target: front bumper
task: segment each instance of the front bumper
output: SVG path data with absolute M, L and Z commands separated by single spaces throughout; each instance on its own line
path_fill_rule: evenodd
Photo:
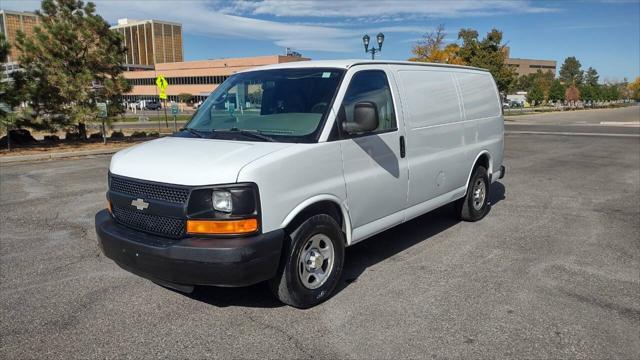
M 126 270 L 151 280 L 182 285 L 248 286 L 269 279 L 275 276 L 279 263 L 284 235 L 283 229 L 250 237 L 228 238 L 188 238 L 173 240 L 137 231 L 116 223 L 107 210 L 102 210 L 95 215 L 95 224 L 98 241 L 104 255 L 116 262 L 119 266 Z

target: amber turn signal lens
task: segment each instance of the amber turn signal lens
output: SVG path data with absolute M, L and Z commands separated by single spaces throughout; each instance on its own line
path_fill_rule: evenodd
M 194 234 L 245 234 L 254 232 L 258 230 L 258 223 L 257 219 L 244 219 L 240 220 L 225 220 L 221 221 L 207 220 L 187 220 L 187 233 Z
M 107 201 L 107 209 L 109 213 L 110 213 L 114 212 L 112 210 L 112 206 L 110 201 Z

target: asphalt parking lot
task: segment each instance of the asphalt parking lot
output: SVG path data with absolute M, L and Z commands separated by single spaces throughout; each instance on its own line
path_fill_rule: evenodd
M 516 132 L 506 135 L 506 177 L 491 188 L 492 208 L 489 216 L 477 223 L 455 222 L 447 206 L 347 249 L 345 274 L 337 294 L 327 302 L 306 311 L 279 305 L 263 284 L 241 289 L 200 288 L 191 297 L 166 289 L 124 271 L 99 253 L 93 227 L 93 215 L 103 207 L 109 156 L 7 165 L 0 167 L 0 358 L 160 358 L 515 358 L 640 358 L 640 137 L 530 134 Z M 599 126 L 609 134 L 637 134 L 635 128 Z M 612 121 L 616 113 L 603 112 L 603 120 Z M 554 125 L 548 125 L 543 131 L 554 132 Z M 527 125 L 516 126 L 523 132 Z

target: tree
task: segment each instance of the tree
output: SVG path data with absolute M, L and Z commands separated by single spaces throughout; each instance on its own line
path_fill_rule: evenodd
M 418 41 L 414 46 L 412 50 L 414 56 L 408 60 L 411 61 L 440 63 L 457 64 L 464 64 L 463 60 L 458 55 L 460 47 L 456 43 L 444 45 L 445 34 L 444 29 L 444 25 L 440 24 L 435 30 L 424 35 L 422 40 Z
M 528 93 L 532 91 L 533 87 L 538 87 L 538 89 L 542 91 L 543 97 L 540 101 L 548 99 L 551 86 L 554 81 L 554 74 L 550 71 L 543 72 L 539 69 L 537 72 L 524 75 L 520 76 L 517 81 L 515 87 L 514 85 L 514 90 L 519 91 L 525 91 Z M 563 89 L 562 98 L 564 95 L 564 91 Z
M 624 99 L 627 100 L 632 98 L 633 97 L 633 93 L 630 88 L 629 85 L 630 85 L 626 77 L 624 77 L 622 82 L 616 84 L 620 97 L 620 99 Z
M 568 86 L 573 85 L 578 85 L 582 84 L 583 80 L 583 72 L 581 69 L 581 64 L 576 58 L 572 56 L 573 57 L 567 57 L 561 67 L 559 74 L 559 78 L 564 84 Z
M 490 71 L 494 78 L 500 92 L 505 93 L 515 84 L 516 78 L 515 70 L 506 64 L 506 51 L 505 46 L 502 42 L 502 32 L 496 29 L 492 29 L 482 40 L 478 40 L 478 31 L 471 29 L 461 29 L 458 34 L 458 39 L 463 41 L 458 53 L 463 62 L 469 65 L 484 68 Z
M 535 83 L 529 91 L 528 90 L 527 97 L 527 101 L 534 106 L 539 104 L 543 101 L 544 97 L 544 93 L 540 83 Z
M 20 71 L 15 71 L 7 74 L 6 79 L 4 75 L 0 75 L 0 121 L 7 134 L 7 142 L 10 150 L 10 135 L 9 133 L 12 128 L 20 127 L 20 117 L 12 113 L 26 98 L 25 91 L 26 87 L 23 75 Z M 4 34 L 0 32 L 0 63 L 6 63 L 10 48 L 10 44 L 7 42 Z
M 177 95 L 180 102 L 184 103 L 188 103 L 193 97 L 193 95 L 188 93 L 181 93 Z
M 601 94 L 598 84 L 594 85 L 584 84 L 580 86 L 579 85 L 580 98 L 584 101 L 596 101 L 601 100 Z
M 637 101 L 640 101 L 640 76 L 639 75 L 634 81 L 628 85 L 628 89 L 630 90 L 631 94 L 631 98 L 632 98 Z
M 574 85 L 570 85 L 565 91 L 565 100 L 574 102 L 580 100 L 580 92 L 578 88 Z
M 618 90 L 617 85 L 613 84 L 609 85 L 606 85 L 602 86 L 601 92 L 602 94 L 601 99 L 607 101 L 614 101 L 619 99 L 620 95 Z
M 560 101 L 564 100 L 565 96 L 565 89 L 561 82 L 557 79 L 553 81 L 549 90 L 548 99 L 551 101 Z
M 119 100 L 123 92 L 129 91 L 130 86 L 122 75 L 121 65 L 124 59 L 125 49 L 120 33 L 109 30 L 109 24 L 95 12 L 95 5 L 89 1 L 86 5 L 80 0 L 43 0 L 41 4 L 42 10 L 37 11 L 40 25 L 34 28 L 34 34 L 28 37 L 20 31 L 17 37 L 17 47 L 23 52 L 19 59 L 27 83 L 33 114 L 29 125 L 36 128 L 52 130 L 76 125 L 81 133 L 85 122 L 95 118 L 97 114 L 96 102 L 107 102 L 109 114 L 114 115 L 124 112 Z
M 597 72 L 594 68 L 590 67 L 589 67 L 585 73 L 584 76 L 584 83 L 591 86 L 597 86 L 598 84 L 599 76 Z

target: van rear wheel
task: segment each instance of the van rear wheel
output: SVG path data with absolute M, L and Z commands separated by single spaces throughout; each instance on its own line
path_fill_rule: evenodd
M 489 212 L 489 192 L 490 184 L 487 170 L 482 166 L 477 166 L 472 175 L 467 188 L 467 194 L 462 198 L 455 202 L 455 211 L 458 218 L 465 221 L 469 221 L 473 222 L 481 219 Z
M 344 236 L 339 226 L 333 217 L 323 214 L 319 214 L 311 217 L 300 224 L 289 234 L 289 241 L 283 251 L 280 267 L 275 278 L 270 281 L 270 287 L 272 291 L 283 303 L 299 308 L 307 308 L 317 305 L 330 297 L 338 283 L 342 272 L 344 257 Z

